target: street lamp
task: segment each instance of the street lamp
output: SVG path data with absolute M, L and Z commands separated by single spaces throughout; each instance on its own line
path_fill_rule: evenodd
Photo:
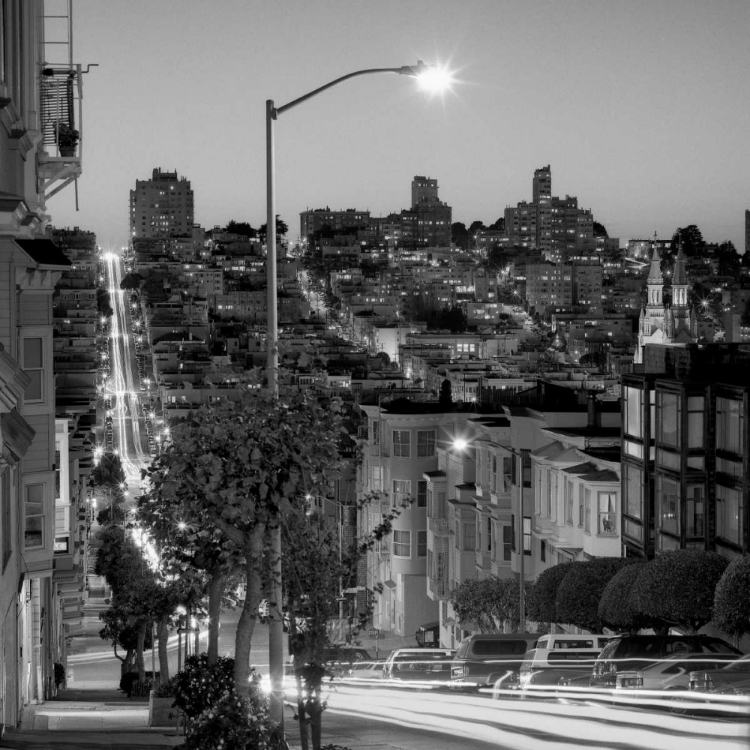
M 403 75 L 418 79 L 421 88 L 430 91 L 442 90 L 450 85 L 451 77 L 448 71 L 418 61 L 417 65 L 388 68 L 363 69 L 342 76 L 280 107 L 275 107 L 273 99 L 266 102 L 267 189 L 266 257 L 267 279 L 267 383 L 274 397 L 278 397 L 278 347 L 276 231 L 274 121 L 283 113 L 325 91 L 345 81 L 358 76 L 383 73 Z M 281 531 L 278 527 L 271 532 L 272 572 L 272 601 L 276 602 L 276 607 L 269 607 L 269 668 L 271 685 L 270 702 L 271 719 L 283 726 L 283 621 L 279 610 L 282 600 L 281 571 Z

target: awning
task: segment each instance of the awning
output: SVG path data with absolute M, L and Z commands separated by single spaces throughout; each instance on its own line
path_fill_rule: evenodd
M 34 438 L 35 432 L 24 418 L 20 414 L 17 409 L 13 408 L 10 412 L 0 414 L 0 426 L 4 443 L 17 461 L 24 457 Z

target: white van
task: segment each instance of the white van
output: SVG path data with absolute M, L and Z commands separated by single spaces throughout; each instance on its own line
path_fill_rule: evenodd
M 536 647 L 526 652 L 519 671 L 519 689 L 528 689 L 535 685 L 556 685 L 561 677 L 575 670 L 591 670 L 596 659 L 608 641 L 615 637 L 602 634 L 550 634 L 539 637 Z

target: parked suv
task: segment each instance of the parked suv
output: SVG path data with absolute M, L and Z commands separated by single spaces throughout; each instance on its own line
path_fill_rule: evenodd
M 700 634 L 698 635 L 621 635 L 614 638 L 605 645 L 595 663 L 589 684 L 593 687 L 606 688 L 615 688 L 617 683 L 617 672 L 637 670 L 675 654 L 742 654 L 739 650 L 720 638 Z
M 514 634 L 475 634 L 463 639 L 459 645 L 451 667 L 451 685 L 457 688 L 481 688 L 493 684 L 499 679 L 518 671 L 527 651 L 535 647 L 540 634 L 518 633 Z

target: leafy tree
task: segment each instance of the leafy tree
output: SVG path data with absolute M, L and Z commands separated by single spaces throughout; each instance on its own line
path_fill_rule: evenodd
M 643 628 L 651 627 L 658 630 L 661 626 L 634 609 L 630 601 L 630 591 L 646 563 L 645 561 L 625 566 L 610 579 L 603 591 L 599 603 L 598 612 L 602 621 L 606 626 L 619 631 L 633 633 Z
M 536 580 L 526 602 L 527 618 L 540 622 L 553 623 L 558 621 L 556 600 L 559 587 L 563 579 L 567 574 L 572 563 L 560 563 L 543 571 Z
M 123 278 L 120 284 L 120 289 L 125 290 L 135 290 L 139 289 L 145 280 L 143 276 L 136 272 L 130 272 Z
M 706 245 L 701 232 L 697 225 L 689 225 L 689 226 L 677 229 L 672 238 L 672 255 L 676 254 L 681 242 L 685 256 L 689 257 L 703 255 Z
M 250 238 L 256 237 L 258 233 L 248 222 L 238 222 L 234 220 L 230 220 L 224 229 L 228 233 L 244 236 Z
M 462 249 L 468 249 L 470 239 L 468 231 L 465 224 L 461 222 L 454 222 L 451 226 L 452 242 L 458 247 Z
M 288 233 L 288 225 L 277 214 L 276 219 L 276 229 L 277 239 L 284 236 Z M 265 239 L 267 232 L 267 222 L 261 225 L 258 231 L 258 234 L 262 240 L 266 240 Z
M 501 231 L 505 231 L 505 219 L 504 215 L 499 217 L 496 221 L 489 226 L 489 230 Z
M 461 623 L 475 623 L 483 633 L 502 633 L 507 622 L 513 632 L 518 632 L 520 624 L 520 581 L 514 578 L 499 578 L 492 576 L 485 579 L 471 579 L 463 581 L 450 595 L 450 601 Z M 525 589 L 527 596 L 532 587 L 531 582 L 525 581 Z
M 715 589 L 713 623 L 719 628 L 733 637 L 737 641 L 745 634 L 750 632 L 750 556 L 746 555 L 730 562 L 721 577 Z
M 125 482 L 126 478 L 119 455 L 107 452 L 103 454 L 92 472 L 92 481 L 95 486 L 106 487 L 115 487 L 119 489 L 119 485 Z
M 612 558 L 605 557 L 584 561 L 573 562 L 558 587 L 555 605 L 558 622 L 570 624 L 592 632 L 601 632 L 604 623 L 599 613 L 599 605 L 604 589 L 616 573 L 631 561 L 625 558 Z
M 606 238 L 609 236 L 606 229 L 604 225 L 594 220 L 593 225 L 593 232 L 595 237 L 602 237 Z
M 469 225 L 468 232 L 471 238 L 473 238 L 475 234 L 479 231 L 485 230 L 486 228 L 483 222 L 479 220 L 475 220 Z
M 726 559 L 715 553 L 698 550 L 681 549 L 662 553 L 646 565 L 631 589 L 631 604 L 640 614 L 660 619 L 670 626 L 676 626 L 691 634 L 712 620 L 715 589 L 728 563 Z
M 445 408 L 449 408 L 453 405 L 452 392 L 452 387 L 450 382 L 447 378 L 442 381 L 440 389 L 439 400 L 440 405 Z
M 310 393 L 282 387 L 278 399 L 266 388 L 248 388 L 240 392 L 238 402 L 221 401 L 203 405 L 172 430 L 172 447 L 166 451 L 172 454 L 157 479 L 164 494 L 174 496 L 197 531 L 216 536 L 224 554 L 241 564 L 247 584 L 247 592 L 238 625 L 235 646 L 235 684 L 238 692 L 245 695 L 248 689 L 250 647 L 260 601 L 274 562 L 269 551 L 269 533 L 277 527 L 281 516 L 303 501 L 306 494 L 322 494 L 340 465 L 338 442 L 342 432 L 339 401 L 321 403 Z
M 114 312 L 111 306 L 109 292 L 105 289 L 101 288 L 97 288 L 96 292 L 97 302 L 97 309 L 100 316 L 111 317 Z

